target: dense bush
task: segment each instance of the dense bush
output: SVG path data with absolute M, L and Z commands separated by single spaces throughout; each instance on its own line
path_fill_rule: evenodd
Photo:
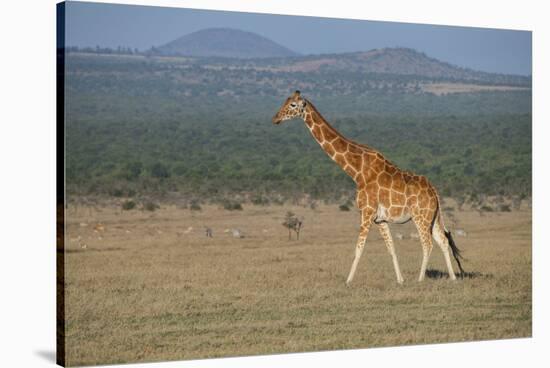
M 146 201 L 143 205 L 143 209 L 147 211 L 151 211 L 151 212 L 156 210 L 160 208 L 160 205 L 152 201 Z
M 72 100 L 67 106 L 66 184 L 69 193 L 108 194 L 120 197 L 177 191 L 205 199 L 240 192 L 256 194 L 252 203 L 265 204 L 261 193 L 279 193 L 290 199 L 309 193 L 313 199 L 338 199 L 355 191 L 353 181 L 322 151 L 299 120 L 274 127 L 269 121 L 285 97 L 272 87 L 294 85 L 296 80 L 321 85 L 304 92 L 335 128 L 351 139 L 372 146 L 402 168 L 427 176 L 443 195 L 462 196 L 472 193 L 531 196 L 531 91 L 453 94 L 448 96 L 370 89 L 366 85 L 393 81 L 390 85 L 414 82 L 415 77 L 391 75 L 362 75 L 328 71 L 324 74 L 286 73 L 261 76 L 273 80 L 273 84 L 261 85 L 248 75 L 229 70 L 225 72 L 190 66 L 189 74 L 203 77 L 203 83 L 192 88 L 180 81 L 183 70 L 176 63 L 146 63 L 123 59 L 72 57 L 68 60 L 66 93 Z M 238 97 L 217 95 L 224 89 L 232 90 Z M 273 196 L 269 203 L 282 203 L 282 197 Z
M 131 210 L 135 208 L 136 207 L 136 203 L 132 200 L 127 200 L 122 203 L 122 209 L 125 210 Z
M 505 204 L 501 204 L 499 207 L 499 211 L 504 212 L 511 212 L 511 208 L 510 205 Z
M 339 207 L 340 211 L 350 211 L 350 207 L 346 204 L 341 204 Z
M 241 203 L 234 201 L 227 200 L 223 202 L 223 208 L 226 210 L 231 210 L 229 211 L 238 210 L 243 210 Z
M 191 201 L 191 202 L 189 207 L 191 211 L 198 211 L 202 210 L 202 209 L 198 201 L 196 200 Z
M 493 212 L 494 210 L 491 206 L 487 205 L 484 205 L 480 207 L 480 210 L 486 212 Z
M 255 195 L 251 200 L 252 204 L 257 205 L 267 205 L 269 204 L 269 200 L 268 198 L 261 195 Z

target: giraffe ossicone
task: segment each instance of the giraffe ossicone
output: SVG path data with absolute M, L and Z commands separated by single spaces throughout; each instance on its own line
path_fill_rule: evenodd
M 432 248 L 432 236 L 443 252 L 450 279 L 456 280 L 450 256 L 450 250 L 463 276 L 464 272 L 460 262 L 461 255 L 449 231 L 445 228 L 442 217 L 439 197 L 434 187 L 425 177 L 400 169 L 384 157 L 381 153 L 370 147 L 347 139 L 329 124 L 310 101 L 302 97 L 298 90 L 287 98 L 272 120 L 275 125 L 294 118 L 302 118 L 313 137 L 332 160 L 336 162 L 355 182 L 357 187 L 356 202 L 361 214 L 361 224 L 359 236 L 356 244 L 355 257 L 346 283 L 348 284 L 353 280 L 371 225 L 377 226 L 388 250 L 391 255 L 398 283 L 403 283 L 403 278 L 399 266 L 388 224 L 393 223 L 401 224 L 413 220 L 419 234 L 423 251 L 423 258 L 418 280 L 422 281 L 425 277 L 426 269 Z

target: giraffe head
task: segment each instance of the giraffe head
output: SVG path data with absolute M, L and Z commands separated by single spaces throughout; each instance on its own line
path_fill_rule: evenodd
M 289 97 L 288 97 L 279 110 L 272 119 L 273 124 L 279 124 L 283 121 L 289 120 L 294 118 L 299 117 L 303 118 L 305 109 L 307 103 L 305 99 L 300 96 L 300 91 L 296 91 Z

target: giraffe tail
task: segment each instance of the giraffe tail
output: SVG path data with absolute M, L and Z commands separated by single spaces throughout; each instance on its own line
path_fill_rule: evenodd
M 464 259 L 459 248 L 457 246 L 452 236 L 450 231 L 445 228 L 442 217 L 440 206 L 439 196 L 437 196 L 437 206 L 436 214 L 432 223 L 432 232 L 434 223 L 438 220 L 441 228 L 443 231 L 447 239 L 453 255 L 454 259 L 455 259 L 460 270 L 460 277 L 463 278 L 465 273 L 464 269 L 463 269 L 461 264 L 460 259 Z
M 445 229 L 444 233 L 447 239 L 453 255 L 457 263 L 461 273 L 460 275 L 462 279 L 464 276 L 465 272 L 461 265 L 460 259 L 464 259 L 452 236 L 450 232 Z

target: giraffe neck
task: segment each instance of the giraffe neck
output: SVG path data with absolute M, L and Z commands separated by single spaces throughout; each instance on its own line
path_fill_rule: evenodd
M 342 169 L 356 181 L 357 176 L 361 173 L 362 163 L 362 154 L 364 149 L 354 142 L 347 139 L 329 124 L 309 101 L 305 101 L 307 102 L 303 115 L 304 122 L 314 138 L 331 159 L 335 161 Z

